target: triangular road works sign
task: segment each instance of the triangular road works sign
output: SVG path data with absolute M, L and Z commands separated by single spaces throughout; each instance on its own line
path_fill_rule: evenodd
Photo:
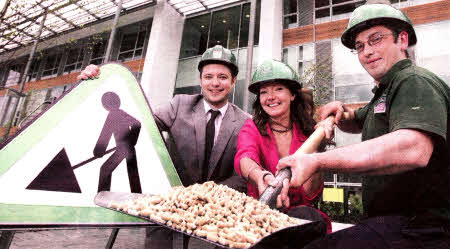
M 140 86 L 131 72 L 125 67 L 118 64 L 107 64 L 102 66 L 99 78 L 80 82 L 67 92 L 55 103 L 0 148 L 0 226 L 16 225 L 88 224 L 126 224 L 141 223 L 140 219 L 95 206 L 93 199 L 97 193 L 104 190 L 108 191 L 159 194 L 167 192 L 170 188 L 181 184 L 164 142 L 153 118 L 151 110 Z

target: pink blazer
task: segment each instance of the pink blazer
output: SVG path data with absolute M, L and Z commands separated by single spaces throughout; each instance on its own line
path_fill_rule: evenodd
M 268 125 L 267 126 L 267 132 L 269 136 L 262 136 L 258 130 L 252 119 L 247 119 L 239 133 L 237 143 L 237 151 L 235 156 L 234 165 L 236 171 L 241 177 L 242 175 L 240 168 L 240 160 L 245 157 L 247 157 L 253 160 L 261 166 L 274 174 L 276 172 L 276 168 L 279 158 L 274 136 Z M 320 197 L 323 190 L 323 182 L 321 186 L 317 191 L 317 192 L 309 196 L 304 191 L 303 187 L 294 188 L 290 188 L 288 194 L 290 201 L 290 208 L 302 205 L 312 206 L 315 199 Z M 297 149 L 304 143 L 307 138 L 295 123 L 293 126 L 293 136 L 289 152 L 290 155 L 296 152 Z M 247 186 L 247 195 L 251 196 L 257 199 L 259 198 L 257 187 L 248 181 Z M 328 232 L 331 232 L 331 222 L 329 217 L 325 214 L 319 211 L 323 215 L 327 222 L 327 228 Z

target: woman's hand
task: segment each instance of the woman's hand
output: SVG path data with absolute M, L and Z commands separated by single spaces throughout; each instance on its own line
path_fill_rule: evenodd
M 100 70 L 99 66 L 91 64 L 92 65 L 88 65 L 77 77 L 77 80 L 85 80 L 89 79 L 98 78 L 99 74 L 100 74 Z
M 277 186 L 278 182 L 275 178 L 274 175 L 267 171 L 260 171 L 259 174 L 258 179 L 256 182 L 258 190 L 259 195 L 261 195 L 268 186 L 273 186 L 273 187 Z
M 267 187 L 271 186 L 274 187 L 278 186 L 278 184 L 284 184 L 280 193 L 277 197 L 277 208 L 288 208 L 290 205 L 288 194 L 289 186 L 289 180 L 284 178 L 284 182 L 280 182 L 275 178 L 273 174 L 272 174 L 267 171 L 263 171 L 261 176 L 257 182 L 259 195 L 261 195 Z

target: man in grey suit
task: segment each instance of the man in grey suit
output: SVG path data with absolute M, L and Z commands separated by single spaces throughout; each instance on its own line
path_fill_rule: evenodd
M 190 95 L 176 95 L 169 104 L 155 110 L 154 115 L 156 123 L 161 130 L 170 132 L 174 142 L 177 154 L 172 156 L 175 165 L 182 182 L 185 186 L 206 181 L 213 181 L 224 184 L 244 193 L 246 184 L 243 179 L 236 174 L 232 166 L 236 149 L 237 136 L 244 122 L 250 116 L 233 104 L 228 102 L 228 97 L 236 82 L 236 77 L 238 70 L 235 57 L 229 50 L 218 45 L 205 51 L 199 64 L 200 78 L 202 94 Z M 211 110 L 220 111 L 215 120 L 214 144 L 207 163 L 205 158 L 207 121 L 211 118 Z
M 235 173 L 233 165 L 236 149 L 237 137 L 242 126 L 249 115 L 233 104 L 228 102 L 228 97 L 236 82 L 238 71 L 235 57 L 230 50 L 218 45 L 205 51 L 198 65 L 202 94 L 190 95 L 176 95 L 169 104 L 156 110 L 154 114 L 155 120 L 160 130 L 167 131 L 171 134 L 176 150 L 175 154 L 171 153 L 176 168 L 182 182 L 185 186 L 212 180 L 217 183 L 226 185 L 242 192 L 246 192 L 246 181 Z M 156 228 L 147 232 L 146 248 L 172 248 L 172 232 L 163 228 Z M 212 135 L 207 134 L 207 124 L 213 115 L 211 111 L 219 111 L 214 121 L 214 141 L 208 161 L 207 143 L 208 135 L 212 139 Z M 188 238 L 184 238 L 183 248 L 187 248 Z
M 235 57 L 230 50 L 218 45 L 205 51 L 198 66 L 202 94 L 190 95 L 176 95 L 169 104 L 154 110 L 154 118 L 160 130 L 169 132 L 174 145 L 175 151 L 170 150 L 173 162 L 184 186 L 210 181 L 226 185 L 242 192 L 246 192 L 246 181 L 236 174 L 233 166 L 236 149 L 237 137 L 242 126 L 249 115 L 233 104 L 228 102 L 228 98 L 237 81 L 238 68 Z M 173 233 L 169 230 L 164 228 L 151 228 L 147 230 L 146 248 L 172 248 Z M 79 75 L 78 80 L 96 77 L 99 73 L 99 66 L 90 65 Z M 208 135 L 207 126 L 213 127 L 213 133 Z M 184 237 L 184 248 L 187 248 L 188 238 Z

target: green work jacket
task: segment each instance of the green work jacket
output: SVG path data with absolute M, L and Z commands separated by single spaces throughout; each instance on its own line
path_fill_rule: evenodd
M 355 111 L 355 116 L 362 129 L 362 141 L 369 140 L 400 129 L 413 129 L 421 131 L 431 136 L 434 144 L 434 149 L 430 161 L 426 167 L 394 175 L 368 176 L 363 177 L 363 199 L 364 211 L 369 217 L 381 215 L 402 215 L 410 217 L 432 213 L 439 216 L 450 218 L 450 173 L 449 129 L 450 89 L 447 84 L 434 74 L 428 70 L 415 66 L 408 58 L 395 64 L 380 81 L 379 86 L 374 88 L 374 97 L 367 105 Z

